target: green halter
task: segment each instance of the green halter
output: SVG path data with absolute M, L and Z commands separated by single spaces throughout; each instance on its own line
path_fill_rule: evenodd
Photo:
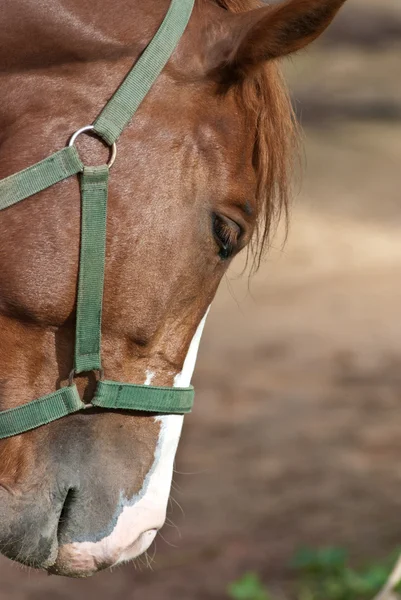
M 91 126 L 83 127 L 73 135 L 68 146 L 38 163 L 0 181 L 0 210 L 5 209 L 35 194 L 68 177 L 80 173 L 82 206 L 80 259 L 76 319 L 76 332 L 74 368 L 70 376 L 69 385 L 22 406 L 0 412 L 0 439 L 20 434 L 91 406 L 106 408 L 181 414 L 191 411 L 194 398 L 193 386 L 184 389 L 120 383 L 103 379 L 101 361 L 101 321 L 105 258 L 107 201 L 109 170 L 116 156 L 116 141 L 133 116 L 175 49 L 188 23 L 195 0 L 172 0 L 168 11 L 159 29 L 122 84 Z M 92 130 L 111 147 L 112 155 L 108 165 L 89 167 L 83 165 L 74 144 L 76 138 L 81 132 Z M 73 381 L 74 375 L 92 370 L 101 373 L 91 405 L 83 404 Z

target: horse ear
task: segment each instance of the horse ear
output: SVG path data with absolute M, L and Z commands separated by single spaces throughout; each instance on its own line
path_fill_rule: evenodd
M 244 76 L 265 62 L 300 50 L 316 39 L 329 25 L 345 0 L 289 0 L 285 2 L 242 13 L 232 14 L 226 23 L 228 27 L 220 40 L 215 43 L 211 56 L 212 70 L 216 75 L 219 71 L 224 79 L 231 76 L 237 78 Z

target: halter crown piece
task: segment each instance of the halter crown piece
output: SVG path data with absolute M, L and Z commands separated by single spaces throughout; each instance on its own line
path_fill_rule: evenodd
M 82 128 L 73 135 L 68 146 L 39 162 L 0 181 L 0 210 L 5 209 L 73 175 L 80 174 L 82 208 L 81 221 L 81 237 L 77 304 L 74 367 L 69 380 L 69 385 L 24 405 L 0 412 L 0 439 L 20 434 L 86 408 L 73 381 L 75 374 L 91 371 L 97 371 L 102 374 L 90 405 L 107 409 L 120 409 L 168 414 L 183 414 L 191 411 L 194 399 L 194 387 L 182 388 L 127 384 L 103 380 L 101 361 L 101 320 L 104 278 L 107 204 L 109 171 L 116 157 L 116 142 L 171 56 L 184 32 L 192 12 L 194 0 L 172 0 L 167 13 L 157 32 L 121 85 L 96 119 L 93 124 Z M 111 149 L 111 159 L 107 165 L 88 167 L 83 165 L 74 144 L 76 137 L 89 129 L 108 144 Z

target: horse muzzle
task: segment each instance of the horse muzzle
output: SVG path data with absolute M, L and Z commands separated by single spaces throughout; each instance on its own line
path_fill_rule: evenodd
M 162 511 L 152 509 L 138 511 L 135 506 L 125 506 L 119 516 L 109 527 L 110 533 L 103 531 L 94 531 L 90 536 L 88 532 L 88 525 L 84 527 L 82 521 L 87 521 L 88 517 L 84 510 L 79 510 L 75 504 L 81 499 L 79 494 L 62 507 L 57 502 L 47 507 L 43 498 L 40 502 L 36 496 L 15 502 L 15 497 L 9 498 L 2 492 L 0 498 L 0 512 L 2 516 L 2 526 L 0 530 L 0 542 L 4 555 L 23 564 L 55 574 L 72 577 L 86 577 L 106 568 L 135 558 L 147 550 L 153 541 L 164 520 Z M 76 529 L 86 529 L 85 535 L 79 537 L 80 541 L 65 541 L 69 538 L 75 539 L 71 532 Z
M 127 422 L 127 415 L 110 415 L 105 413 L 67 417 L 62 424 L 54 426 L 53 436 L 44 436 L 42 446 L 37 439 L 33 446 L 41 449 L 41 456 L 36 458 L 37 469 L 30 469 L 22 480 L 0 486 L 0 551 L 6 556 L 23 564 L 55 574 L 72 577 L 86 577 L 111 566 L 134 559 L 148 549 L 164 522 L 171 481 L 174 458 L 182 425 L 182 416 L 150 417 L 133 417 Z

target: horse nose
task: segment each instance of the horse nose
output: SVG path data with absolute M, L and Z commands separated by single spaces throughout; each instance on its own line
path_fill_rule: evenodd
M 58 528 L 58 552 L 56 560 L 47 570 L 52 573 L 71 577 L 88 577 L 96 572 L 137 557 L 148 549 L 164 521 L 164 512 L 140 498 L 127 499 L 121 492 L 107 488 L 99 481 L 99 487 L 92 481 L 91 485 L 78 490 L 72 490 L 68 493 L 60 516 Z
M 153 541 L 159 528 L 163 525 L 165 510 L 141 498 L 133 502 L 129 502 L 123 498 L 113 506 L 106 493 L 91 498 L 88 489 L 84 489 L 83 494 L 79 491 L 69 492 L 64 502 L 55 502 L 53 498 L 50 504 L 43 498 L 24 497 L 23 501 L 16 495 L 9 497 L 4 493 L 0 494 L 0 540 L 2 544 L 2 553 L 12 559 L 32 567 L 46 570 L 50 573 L 78 578 L 91 576 L 99 571 L 120 563 L 132 560 L 147 550 Z M 17 504 L 12 505 L 12 500 L 17 500 Z
M 54 427 L 54 435 L 46 434 L 45 443 L 40 446 L 40 468 L 28 470 L 24 479 L 15 486 L 11 493 L 0 487 L 0 552 L 15 560 L 50 572 L 73 577 L 85 577 L 112 565 L 134 559 L 148 548 L 164 523 L 171 480 L 173 461 L 183 417 L 168 416 L 168 422 L 140 416 L 128 421 L 125 415 L 87 412 L 83 415 L 72 416 L 66 424 L 60 423 Z

